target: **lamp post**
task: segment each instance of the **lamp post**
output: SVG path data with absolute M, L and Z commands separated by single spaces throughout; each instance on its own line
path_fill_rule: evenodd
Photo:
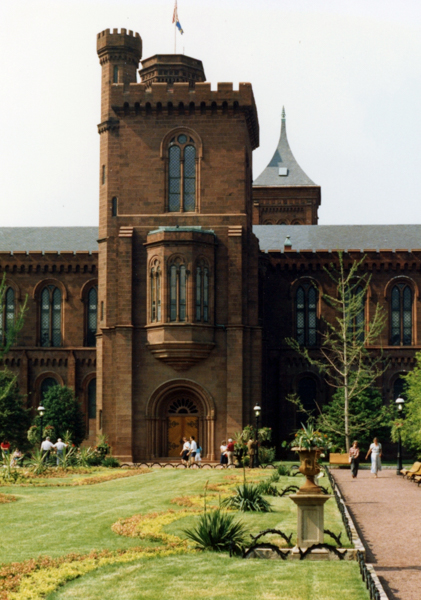
M 259 404 L 257 402 L 253 409 L 254 411 L 256 423 L 255 426 L 255 440 L 256 444 L 255 467 L 258 468 L 259 466 L 259 458 L 258 437 L 258 427 L 259 417 L 261 412 L 261 408 Z
M 45 408 L 41 405 L 40 405 L 37 410 L 40 417 L 40 439 L 42 445 L 43 435 L 43 418 L 45 410 Z
M 397 469 L 396 474 L 401 476 L 402 464 L 402 451 L 401 438 L 400 427 L 398 427 L 398 442 L 397 465 Z M 399 419 L 402 419 L 403 413 L 403 407 L 405 400 L 399 396 L 395 401 L 397 406 Z

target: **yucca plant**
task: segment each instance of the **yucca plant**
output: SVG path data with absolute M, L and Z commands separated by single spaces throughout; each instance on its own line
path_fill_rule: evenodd
M 73 463 L 75 459 L 75 456 L 76 448 L 72 446 L 73 447 L 64 447 L 62 452 L 62 456 L 60 457 L 59 458 L 58 464 L 62 469 L 67 470 Z
M 278 491 L 277 486 L 273 485 L 272 478 L 268 479 L 261 482 L 257 486 L 262 495 L 278 496 Z
M 5 481 L 15 483 L 19 480 L 20 476 L 19 471 L 15 467 L 14 459 L 12 453 L 6 453 L 4 452 L 0 454 L 0 467 L 2 467 L 0 473 L 0 477 Z
M 222 503 L 222 506 L 239 510 L 243 512 L 253 511 L 254 512 L 271 512 L 272 510 L 270 503 L 265 499 L 258 485 L 244 483 L 241 485 L 236 487 L 236 491 L 235 495 L 225 499 Z
M 85 448 L 87 447 L 81 447 L 79 450 L 77 457 L 77 461 L 80 467 L 89 467 L 90 465 L 90 460 L 93 455 L 94 455 L 94 451 L 91 447 Z
M 32 469 L 35 474 L 39 474 L 43 473 L 47 469 L 47 465 L 44 459 L 44 455 L 40 449 L 36 449 L 32 454 L 29 461 L 29 465 Z
M 220 552 L 225 551 L 230 551 L 236 554 L 241 554 L 246 543 L 246 532 L 244 524 L 240 521 L 236 520 L 235 516 L 227 513 L 219 508 L 203 513 L 198 519 L 197 525 L 193 528 L 184 530 L 185 535 L 190 539 L 196 543 L 199 548 Z
M 279 482 L 281 474 L 276 470 L 277 471 L 274 471 L 269 479 L 269 481 L 275 483 Z

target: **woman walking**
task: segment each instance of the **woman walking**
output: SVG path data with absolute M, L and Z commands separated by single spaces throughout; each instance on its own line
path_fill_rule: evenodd
M 356 478 L 358 474 L 359 462 L 359 456 L 360 450 L 358 446 L 358 441 L 355 440 L 352 446 L 349 451 L 349 462 L 350 460 L 352 478 Z
M 378 477 L 377 473 L 381 470 L 381 466 L 382 446 L 378 441 L 377 437 L 375 437 L 366 456 L 366 461 L 371 453 L 371 471 L 376 479 Z

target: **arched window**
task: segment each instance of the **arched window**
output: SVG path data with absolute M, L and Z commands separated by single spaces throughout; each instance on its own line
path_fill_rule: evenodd
M 399 283 L 392 288 L 391 297 L 391 345 L 412 345 L 412 313 L 413 293 L 411 287 L 405 283 Z
M 87 319 L 86 317 L 87 326 L 86 345 L 89 347 L 96 347 L 97 318 L 98 298 L 97 289 L 93 286 L 88 293 L 87 312 Z
M 398 376 L 395 380 L 393 386 L 393 400 L 395 400 L 400 397 L 404 399 L 405 400 L 407 399 L 406 392 L 406 383 L 405 379 L 400 376 Z
M 160 266 L 158 261 L 155 261 L 150 271 L 150 318 L 151 322 L 161 322 L 161 271 Z
M 57 381 L 57 380 L 52 377 L 48 377 L 42 380 L 40 391 L 40 398 L 41 404 L 44 400 L 45 396 L 51 387 L 58 385 L 59 385 Z
M 193 138 L 183 133 L 181 133 L 171 139 L 168 149 L 168 212 L 191 212 L 195 211 L 196 205 L 196 148 Z
M 169 310 L 171 322 L 185 322 L 187 317 L 186 306 L 187 293 L 186 289 L 187 285 L 187 279 L 186 268 L 179 258 L 170 267 L 169 277 L 170 283 L 170 305 Z
M 296 333 L 298 344 L 305 346 L 315 346 L 317 342 L 317 290 L 310 282 L 299 286 L 296 292 Z
M 365 331 L 364 332 L 365 322 L 365 312 L 364 307 L 365 301 L 364 290 L 363 286 L 359 285 L 352 291 L 354 297 L 347 307 L 350 310 L 348 324 L 348 333 L 350 337 L 358 340 L 359 341 L 364 341 Z
M 10 286 L 6 291 L 4 298 L 4 302 L 3 313 L 0 320 L 0 341 L 5 344 L 8 340 L 8 336 L 13 335 L 13 331 L 15 319 L 15 294 L 13 289 Z
M 201 265 L 196 268 L 196 321 L 209 322 L 209 269 L 205 263 L 201 263 Z
M 96 419 L 96 378 L 92 378 L 88 385 L 88 418 L 91 419 Z
M 48 285 L 43 290 L 41 294 L 41 308 L 40 331 L 40 344 L 44 347 L 57 347 L 61 346 L 61 293 L 59 289 L 53 285 Z

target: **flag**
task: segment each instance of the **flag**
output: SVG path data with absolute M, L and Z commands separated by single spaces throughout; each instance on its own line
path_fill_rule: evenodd
M 176 26 L 182 35 L 184 33 L 180 23 L 179 21 L 177 9 L 177 0 L 175 2 L 175 3 L 172 22 L 175 23 Z

